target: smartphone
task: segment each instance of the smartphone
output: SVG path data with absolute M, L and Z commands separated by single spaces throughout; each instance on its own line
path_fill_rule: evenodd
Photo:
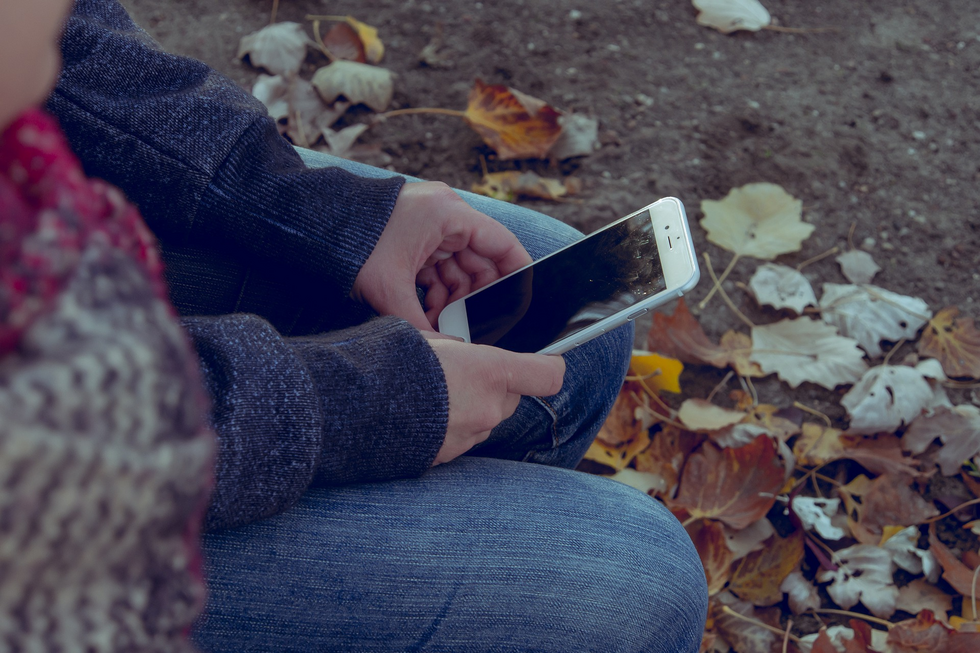
M 679 297 L 693 288 L 699 279 L 700 273 L 683 204 L 673 197 L 662 199 L 606 226 L 581 239 L 446 306 L 437 320 L 440 332 L 477 344 L 491 345 L 517 352 L 560 354 L 648 312 L 651 308 Z

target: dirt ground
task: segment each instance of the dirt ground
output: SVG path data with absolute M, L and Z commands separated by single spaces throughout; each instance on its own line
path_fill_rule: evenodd
M 576 203 L 526 202 L 587 232 L 662 196 L 675 195 L 686 203 L 699 252 L 709 252 L 719 271 L 731 255 L 708 243 L 698 225 L 701 199 L 720 199 L 733 187 L 756 181 L 776 182 L 804 202 L 804 218 L 818 227 L 801 252 L 779 260 L 793 266 L 836 245 L 845 247 L 853 224 L 853 244 L 867 248 L 883 268 L 874 282 L 896 292 L 923 297 L 935 311 L 953 303 L 977 317 L 980 288 L 980 3 L 970 0 L 869 3 L 835 0 L 810 3 L 770 0 L 763 2 L 782 27 L 834 29 L 829 32 L 796 34 L 767 31 L 726 35 L 697 25 L 690 1 L 620 0 L 498 0 L 494 2 L 444 2 L 409 0 L 282 0 L 277 19 L 301 22 L 308 13 L 350 14 L 377 27 L 388 51 L 382 64 L 398 73 L 393 107 L 464 108 L 473 79 L 507 84 L 564 109 L 599 118 L 601 149 L 592 156 L 564 163 L 559 170 L 545 162 L 496 163 L 489 148 L 459 118 L 431 115 L 401 116 L 371 129 L 361 140 L 377 143 L 392 157 L 391 169 L 467 189 L 481 177 L 481 155 L 493 171 L 518 166 L 549 175 L 574 174 L 584 185 Z M 273 0 L 122 0 L 134 17 L 168 50 L 201 59 L 249 89 L 258 72 L 235 59 L 240 37 L 268 24 Z M 735 284 L 749 278 L 757 262 L 740 261 L 726 287 L 748 315 L 765 323 L 778 316 L 761 311 Z M 736 324 L 730 312 L 716 299 L 700 318 L 714 337 Z M 450 69 L 421 65 L 418 54 L 440 28 Z M 813 284 L 844 281 L 832 256 L 804 269 Z M 836 416 L 841 412 L 833 398 L 813 388 L 810 399 Z M 692 298 L 698 300 L 710 289 L 706 274 Z M 763 396 L 782 393 L 775 381 L 760 388 Z M 322 64 L 310 56 L 304 76 Z

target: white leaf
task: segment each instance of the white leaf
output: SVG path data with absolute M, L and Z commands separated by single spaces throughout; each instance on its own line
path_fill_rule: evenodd
M 836 257 L 837 262 L 839 263 L 843 274 L 852 284 L 866 284 L 870 283 L 875 275 L 881 268 L 877 265 L 872 257 L 868 252 L 854 249 L 841 254 Z
M 703 399 L 693 398 L 684 401 L 678 412 L 678 417 L 691 431 L 716 431 L 740 422 L 746 417 L 746 413 L 718 406 Z
M 794 388 L 807 380 L 832 390 L 838 385 L 854 383 L 867 370 L 862 351 L 854 340 L 839 336 L 836 329 L 821 322 L 804 317 L 793 320 L 785 320 L 772 324 L 753 327 L 751 361 L 758 363 L 765 373 L 775 373 L 784 381 Z
M 791 506 L 793 511 L 800 520 L 806 530 L 816 530 L 819 535 L 825 539 L 832 540 L 840 540 L 846 535 L 846 531 L 832 524 L 832 519 L 837 513 L 840 507 L 840 499 L 826 499 L 810 497 L 797 496 L 792 499 Z
M 798 314 L 802 313 L 804 308 L 809 305 L 817 305 L 817 300 L 811 285 L 804 275 L 792 268 L 777 264 L 767 263 L 760 266 L 749 281 L 748 288 L 760 305 L 769 305 L 778 309 L 789 308 Z
M 549 150 L 548 156 L 560 160 L 580 156 L 586 156 L 591 154 L 599 147 L 598 134 L 598 120 L 582 114 L 564 114 L 559 117 L 558 121 L 562 128 L 561 134 Z
M 845 642 L 854 639 L 855 634 L 853 629 L 843 626 L 834 626 L 826 627 L 826 632 L 836 653 L 846 653 Z M 800 637 L 801 649 L 802 653 L 810 653 L 815 642 L 819 635 L 819 632 Z
M 610 477 L 611 479 L 637 489 L 648 494 L 652 490 L 661 493 L 666 492 L 667 488 L 667 483 L 663 476 L 649 472 L 640 472 L 631 468 L 624 468 Z
M 914 338 L 919 330 L 932 316 L 927 304 L 922 299 L 905 296 L 871 285 L 860 286 L 825 283 L 820 301 L 821 314 L 824 321 L 838 327 L 841 335 L 853 338 L 873 357 L 881 355 L 880 341 L 884 339 L 895 341 L 905 338 Z
M 364 103 L 376 112 L 384 111 L 390 103 L 393 95 L 393 73 L 387 69 L 351 61 L 339 60 L 317 70 L 312 79 L 312 84 L 325 102 L 331 103 L 338 97 L 342 95 L 352 103 Z
M 260 75 L 253 88 L 252 94 L 266 105 L 270 115 L 278 124 L 280 133 L 285 133 L 293 143 L 302 147 L 308 147 L 318 141 L 322 131 L 338 120 L 351 105 L 346 102 L 336 102 L 331 106 L 324 103 L 308 81 L 295 77 L 285 78 L 281 76 Z
M 832 600 L 844 609 L 849 609 L 860 601 L 877 617 L 887 619 L 895 612 L 898 590 L 892 581 L 893 565 L 889 552 L 881 548 L 864 544 L 860 544 L 838 551 L 835 556 L 835 563 L 839 564 L 836 571 L 824 570 L 819 572 L 817 578 L 819 582 L 833 582 L 827 589 Z
M 812 609 L 819 609 L 821 601 L 816 588 L 798 569 L 788 575 L 781 583 L 780 590 L 787 594 L 789 605 L 794 614 L 800 614 Z
M 914 574 L 925 574 L 927 579 L 933 583 L 937 582 L 940 571 L 937 560 L 931 551 L 917 548 L 919 533 L 918 526 L 909 526 L 890 537 L 882 546 L 892 557 L 893 562 L 899 567 Z
M 693 4 L 700 12 L 697 17 L 698 24 L 714 28 L 726 34 L 738 30 L 757 31 L 771 22 L 770 13 L 756 0 L 693 0 Z
M 300 24 L 292 22 L 284 22 L 270 25 L 242 38 L 237 57 L 242 58 L 247 56 L 254 67 L 262 68 L 275 75 L 294 74 L 298 72 L 306 55 L 306 48 L 311 42 Z
M 882 365 L 868 370 L 861 380 L 842 397 L 840 404 L 849 412 L 851 420 L 848 432 L 859 434 L 892 433 L 919 416 L 933 398 L 933 390 L 919 369 L 904 366 Z
M 915 419 L 904 434 L 902 441 L 903 448 L 915 454 L 923 452 L 936 438 L 940 438 L 944 444 L 935 457 L 943 475 L 950 476 L 957 474 L 964 462 L 980 452 L 980 408 L 967 404 L 954 407 L 939 407 L 934 410 L 932 415 L 923 415 Z
M 803 241 L 811 235 L 815 226 L 802 221 L 802 201 L 794 198 L 778 185 L 770 183 L 752 183 L 732 190 L 721 201 L 703 200 L 700 205 L 704 216 L 700 223 L 707 232 L 708 240 L 739 255 L 769 260 L 783 254 L 800 250 Z
M 357 123 L 346 127 L 337 131 L 330 129 L 324 129 L 322 133 L 326 142 L 330 154 L 343 158 L 350 158 L 350 153 L 357 139 L 364 131 L 368 129 L 369 125 L 361 123 Z
M 733 561 L 737 561 L 755 551 L 762 549 L 765 541 L 769 539 L 775 532 L 771 522 L 766 518 L 761 518 L 744 529 L 736 530 L 723 524 L 727 547 L 733 554 Z

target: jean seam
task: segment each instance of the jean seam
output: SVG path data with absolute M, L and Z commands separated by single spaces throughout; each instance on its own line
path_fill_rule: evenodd
M 551 416 L 551 426 L 552 450 L 556 449 L 561 445 L 558 430 L 558 414 L 554 407 L 544 397 L 530 397 L 544 408 L 547 413 Z M 532 450 L 527 453 L 523 459 L 524 462 L 529 461 L 534 454 L 541 452 Z

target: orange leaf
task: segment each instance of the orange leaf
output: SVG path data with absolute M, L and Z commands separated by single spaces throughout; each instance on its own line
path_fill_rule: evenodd
M 783 596 L 780 586 L 784 579 L 797 567 L 804 557 L 803 531 L 795 531 L 784 539 L 775 534 L 761 550 L 751 553 L 742 560 L 733 573 L 729 589 L 741 598 L 750 602 L 757 606 L 771 606 L 782 600 Z
M 643 422 L 637 414 L 637 408 L 642 409 L 642 405 L 638 399 L 645 396 L 643 388 L 637 381 L 626 381 L 623 385 L 614 405 L 598 433 L 597 438 L 610 445 L 617 446 L 629 444 L 638 438 L 644 430 Z
M 957 591 L 965 597 L 973 597 L 973 571 L 960 561 L 950 549 L 937 538 L 935 522 L 929 525 L 929 534 L 930 550 L 936 558 L 943 570 L 943 578 Z M 980 582 L 976 590 L 980 596 Z
M 911 479 L 906 476 L 883 474 L 871 482 L 870 490 L 862 497 L 860 525 L 880 540 L 884 526 L 909 526 L 923 524 L 926 520 L 939 514 L 938 510 L 926 501 L 910 487 Z
M 542 101 L 502 85 L 488 85 L 477 79 L 469 97 L 465 118 L 470 125 L 498 155 L 501 160 L 524 158 L 543 158 L 562 132 L 558 120 L 560 113 Z
M 965 377 L 980 378 L 980 332 L 975 328 L 973 318 L 965 317 L 958 318 L 959 310 L 956 306 L 950 306 L 937 313 L 925 327 L 918 346 L 918 352 L 922 355 L 938 359 L 947 375 L 951 377 Z
M 366 61 L 364 46 L 356 30 L 347 23 L 336 23 L 323 38 L 323 43 L 329 52 L 337 58 L 365 63 Z
M 680 477 L 680 473 L 688 457 L 704 440 L 704 436 L 677 428 L 671 425 L 665 425 L 660 431 L 656 432 L 649 447 L 638 454 L 635 459 L 635 466 L 638 471 L 656 474 L 665 480 L 666 488 L 662 496 L 669 498 L 673 497 Z
M 717 519 L 736 529 L 745 528 L 765 515 L 775 502 L 776 495 L 784 484 L 785 472 L 783 463 L 777 454 L 776 445 L 769 436 L 762 435 L 743 447 L 722 449 L 710 442 L 706 442 L 699 451 L 690 457 L 683 471 L 677 497 L 672 503 L 687 510 L 692 517 Z
M 725 533 L 721 524 L 713 521 L 698 520 L 687 526 L 687 530 L 696 548 L 701 559 L 707 580 L 709 596 L 715 594 L 723 589 L 731 576 L 731 568 L 733 560 L 733 554 L 727 545 Z

